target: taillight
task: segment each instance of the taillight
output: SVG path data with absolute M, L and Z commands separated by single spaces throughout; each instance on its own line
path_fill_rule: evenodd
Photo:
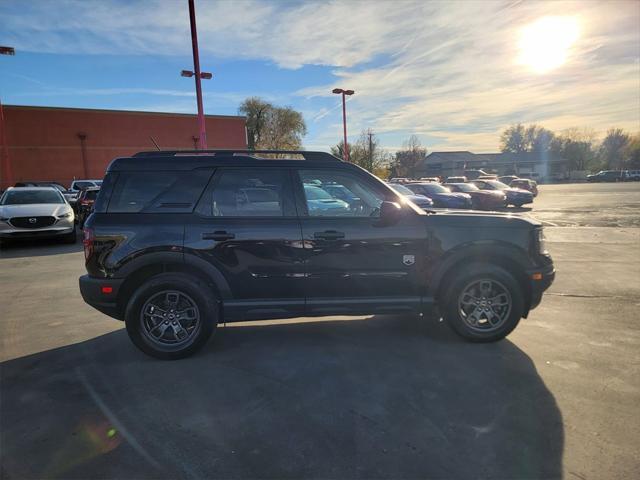
M 93 229 L 85 227 L 83 231 L 84 233 L 83 240 L 85 259 L 86 262 L 92 255 L 94 250 L 94 242 L 95 238 Z

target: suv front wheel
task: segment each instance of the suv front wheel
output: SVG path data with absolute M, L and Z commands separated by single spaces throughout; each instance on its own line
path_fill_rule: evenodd
M 216 301 L 212 293 L 193 277 L 178 273 L 165 273 L 153 277 L 141 286 L 130 299 L 125 315 L 126 326 L 129 337 L 136 346 L 146 354 L 160 359 L 171 360 L 187 357 L 201 349 L 211 336 L 217 326 L 218 320 Z
M 467 271 L 456 276 L 450 284 L 442 306 L 443 314 L 449 325 L 460 335 L 469 340 L 477 342 L 490 342 L 499 340 L 507 336 L 518 324 L 524 313 L 524 299 L 522 289 L 517 280 L 507 271 L 501 268 L 487 265 L 470 266 Z

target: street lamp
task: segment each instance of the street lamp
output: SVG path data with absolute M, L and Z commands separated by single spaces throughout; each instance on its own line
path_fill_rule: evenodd
M 343 123 L 344 137 L 343 159 L 346 161 L 349 161 L 349 155 L 347 139 L 347 134 L 346 111 L 346 101 L 345 96 L 350 96 L 354 94 L 354 90 L 346 90 L 338 88 L 332 89 L 332 93 L 337 94 L 341 94 L 342 96 Z
M 12 175 L 7 142 L 6 131 L 6 125 L 4 119 L 4 113 L 1 100 L 0 101 L 0 141 L 2 149 L 0 152 L 0 190 L 3 190 L 3 182 L 7 188 L 12 182 Z M 15 56 L 15 49 L 12 47 L 4 46 L 0 46 L 0 55 L 6 55 Z
M 194 0 L 188 0 L 191 30 L 192 44 L 194 67 L 194 71 L 184 70 L 181 71 L 181 76 L 186 77 L 195 77 L 198 116 L 199 136 L 199 146 L 202 151 L 207 149 L 205 122 L 203 107 L 201 84 L 201 79 L 211 79 L 213 75 L 207 72 L 200 72 L 200 66 L 198 48 Z

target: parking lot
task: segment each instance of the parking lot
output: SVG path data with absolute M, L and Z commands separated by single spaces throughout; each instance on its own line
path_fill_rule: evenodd
M 543 185 L 532 209 L 518 209 L 545 222 L 549 248 L 557 266 L 557 278 L 541 304 L 506 340 L 495 344 L 466 344 L 435 319 L 397 316 L 339 317 L 239 323 L 221 326 L 210 344 L 199 355 L 176 362 L 161 362 L 145 356 L 130 343 L 122 325 L 83 304 L 76 281 L 84 271 L 82 244 L 31 243 L 0 250 L 1 478 L 449 478 L 638 478 L 640 471 L 640 331 L 640 183 L 604 184 Z

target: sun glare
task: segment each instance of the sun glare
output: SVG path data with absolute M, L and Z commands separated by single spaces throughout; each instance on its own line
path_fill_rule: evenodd
M 566 16 L 554 16 L 552 17 L 543 17 L 522 29 L 519 46 L 520 52 L 518 59 L 520 64 L 526 65 L 537 73 L 545 73 L 554 69 L 565 63 L 570 49 L 577 39 L 579 34 L 577 18 Z

